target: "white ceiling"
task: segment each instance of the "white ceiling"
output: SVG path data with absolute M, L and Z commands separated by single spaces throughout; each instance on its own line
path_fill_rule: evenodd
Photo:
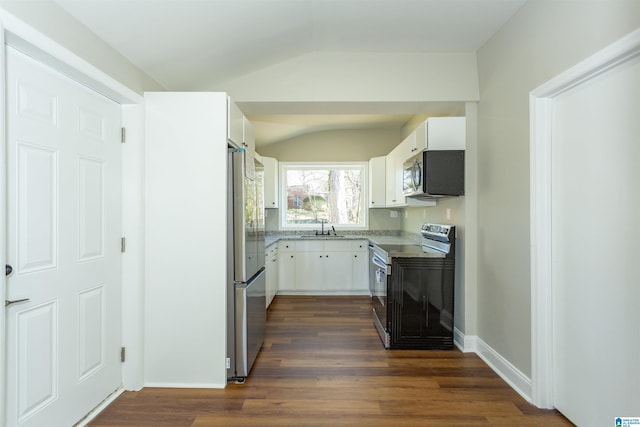
M 473 52 L 483 45 L 515 12 L 526 0 L 55 0 L 59 5 L 168 90 L 202 90 L 227 80 L 308 52 Z M 292 133 L 292 127 L 325 128 L 344 128 L 352 121 L 351 127 L 400 126 L 406 122 L 407 116 L 395 115 L 385 118 L 373 116 L 332 117 L 292 116 L 288 122 L 284 116 L 276 119 L 266 114 L 260 122 L 270 123 L 270 136 L 258 125 L 255 132 L 261 144 L 303 132 L 298 129 Z M 273 131 L 279 122 L 284 134 Z

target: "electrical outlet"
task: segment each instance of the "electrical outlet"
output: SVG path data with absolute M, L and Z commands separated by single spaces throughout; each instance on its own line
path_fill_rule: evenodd
M 230 369 L 230 358 L 226 358 L 226 368 L 229 369 Z
M 398 212 L 393 210 L 391 211 L 390 212 L 390 218 L 398 218 Z
M 446 208 L 446 220 L 451 220 L 451 210 L 450 208 Z
M 404 212 L 404 218 L 407 219 L 409 215 L 409 213 L 406 209 Z
M 428 209 L 424 208 L 422 210 L 422 217 L 425 221 L 427 217 L 427 210 Z

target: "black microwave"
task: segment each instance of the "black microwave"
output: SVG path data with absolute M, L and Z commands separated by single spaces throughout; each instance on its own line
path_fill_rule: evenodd
M 464 150 L 427 150 L 412 157 L 404 163 L 403 174 L 403 195 L 409 197 L 426 198 L 450 196 L 459 196 L 464 194 Z

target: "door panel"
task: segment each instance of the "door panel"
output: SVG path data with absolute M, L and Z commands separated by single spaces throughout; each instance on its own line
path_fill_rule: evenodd
M 57 267 L 58 238 L 57 233 L 57 207 L 58 203 L 57 188 L 57 180 L 58 172 L 56 151 L 43 147 L 34 146 L 21 141 L 17 141 L 18 163 L 19 173 L 17 179 L 17 204 L 18 232 L 17 239 L 18 261 L 15 266 L 15 274 L 26 274 Z
M 58 350 L 58 332 L 56 327 L 58 316 L 58 303 L 54 301 L 26 309 L 16 314 L 18 334 L 21 338 L 17 350 L 18 354 L 17 363 L 17 416 L 19 422 L 28 418 L 50 404 L 57 399 L 59 387 Z
M 7 48 L 7 261 L 14 266 L 14 273 L 7 278 L 7 300 L 30 299 L 7 307 L 6 409 L 5 420 L 7 426 L 74 425 L 121 385 L 121 288 L 120 246 L 121 228 L 120 109 L 119 105 L 49 69 L 15 50 Z

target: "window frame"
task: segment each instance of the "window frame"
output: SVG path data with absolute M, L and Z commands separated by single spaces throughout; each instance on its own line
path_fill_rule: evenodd
M 368 176 L 368 162 L 279 162 L 280 199 L 279 226 L 281 230 L 316 230 L 320 227 L 320 223 L 304 224 L 289 224 L 286 222 L 288 206 L 288 185 L 286 177 L 286 171 L 293 169 L 307 169 L 311 170 L 316 169 L 359 169 L 361 173 L 361 220 L 360 224 L 325 224 L 329 227 L 333 226 L 337 229 L 346 230 L 368 230 L 369 223 L 368 206 L 369 181 Z

